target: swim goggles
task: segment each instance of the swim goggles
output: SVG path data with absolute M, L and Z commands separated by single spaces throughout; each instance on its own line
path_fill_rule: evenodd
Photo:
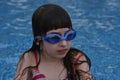
M 52 33 L 49 34 L 44 37 L 44 40 L 49 43 L 54 44 L 55 44 L 61 41 L 62 40 L 70 41 L 74 39 L 76 36 L 76 31 L 72 30 L 69 30 L 65 32 L 64 36 L 63 36 L 59 33 L 56 32 Z

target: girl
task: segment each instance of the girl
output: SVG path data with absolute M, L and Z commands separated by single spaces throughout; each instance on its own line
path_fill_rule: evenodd
M 90 68 L 91 64 L 89 58 L 81 51 L 74 48 L 71 48 L 71 40 L 73 40 L 76 36 L 76 31 L 72 28 L 72 24 L 70 18 L 68 14 L 64 9 L 57 5 L 51 4 L 48 4 L 41 6 L 33 13 L 32 20 L 32 27 L 34 38 L 33 44 L 31 49 L 27 51 L 22 55 L 18 64 L 17 70 L 15 75 L 14 80 L 92 80 L 92 76 L 90 73 Z

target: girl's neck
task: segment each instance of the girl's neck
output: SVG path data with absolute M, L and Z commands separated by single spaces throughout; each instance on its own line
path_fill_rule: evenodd
M 54 63 L 52 64 L 57 63 L 63 63 L 63 59 L 58 58 L 54 58 L 43 55 L 41 55 L 41 61 L 47 63 Z
M 41 55 L 41 60 L 42 62 L 54 64 L 55 63 L 62 63 L 63 65 L 63 59 L 59 58 L 55 58 L 42 54 Z

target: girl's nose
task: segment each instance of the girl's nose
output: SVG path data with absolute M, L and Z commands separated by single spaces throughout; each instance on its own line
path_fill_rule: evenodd
M 65 47 L 67 46 L 67 41 L 65 40 L 61 40 L 59 44 L 60 46 Z

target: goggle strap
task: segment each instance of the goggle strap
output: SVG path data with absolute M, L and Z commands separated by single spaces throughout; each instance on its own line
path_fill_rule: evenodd
M 34 40 L 40 40 L 38 41 L 42 40 L 42 37 L 40 36 L 36 36 L 35 35 Z

